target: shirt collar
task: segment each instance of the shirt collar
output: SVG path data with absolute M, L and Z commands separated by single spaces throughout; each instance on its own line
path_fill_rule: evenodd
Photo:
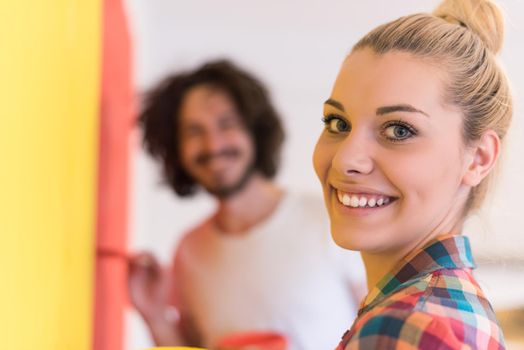
M 464 236 L 445 235 L 437 238 L 427 243 L 423 248 L 413 251 L 404 258 L 387 274 L 378 283 L 370 292 L 361 304 L 359 311 L 359 315 L 370 309 L 386 297 L 409 283 L 432 272 L 442 269 L 449 269 L 472 268 L 476 267 L 474 263 L 468 238 Z

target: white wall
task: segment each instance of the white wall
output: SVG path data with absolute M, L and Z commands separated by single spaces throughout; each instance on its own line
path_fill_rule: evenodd
M 320 121 L 323 101 L 327 98 L 341 62 L 350 48 L 360 37 L 378 24 L 409 13 L 431 11 L 439 1 L 433 0 L 389 0 L 373 1 L 313 0 L 305 1 L 281 0 L 277 1 L 213 0 L 127 0 L 128 10 L 134 43 L 137 90 L 144 91 L 165 75 L 175 70 L 190 69 L 212 58 L 229 57 L 261 78 L 271 91 L 274 103 L 283 116 L 287 134 L 281 171 L 278 180 L 284 187 L 317 193 L 321 193 L 311 165 L 311 153 L 322 126 Z M 524 2 L 520 0 L 499 1 L 508 13 L 507 35 L 505 47 L 501 57 L 514 87 L 516 104 L 514 121 L 510 135 L 503 173 L 490 207 L 479 217 L 471 220 L 466 231 L 472 236 L 478 254 L 495 258 L 522 257 L 524 217 L 520 201 L 524 198 L 524 121 L 521 114 L 524 110 L 524 48 L 522 42 L 524 31 Z M 131 250 L 152 249 L 167 263 L 180 235 L 212 210 L 214 204 L 205 194 L 189 200 L 180 200 L 159 183 L 158 169 L 142 151 L 137 149 L 132 170 Z M 489 269 L 482 271 L 488 291 L 493 293 L 500 306 L 507 297 L 505 289 L 497 290 L 496 286 L 503 286 L 509 279 L 509 267 L 502 274 L 500 269 L 495 271 L 499 280 L 493 283 Z M 149 340 L 135 314 L 130 315 L 128 349 L 145 348 Z

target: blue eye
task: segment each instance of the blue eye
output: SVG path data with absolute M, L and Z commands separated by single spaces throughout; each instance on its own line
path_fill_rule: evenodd
M 416 135 L 417 133 L 415 129 L 408 124 L 404 122 L 400 121 L 395 121 L 387 124 L 386 125 L 383 131 L 383 135 L 390 141 L 400 141 L 408 139 Z
M 325 125 L 325 127 L 329 132 L 334 133 L 340 133 L 347 132 L 351 130 L 350 124 L 348 122 L 341 118 L 333 115 L 330 115 L 322 119 Z

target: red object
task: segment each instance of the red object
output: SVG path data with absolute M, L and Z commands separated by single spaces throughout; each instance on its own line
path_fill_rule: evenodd
M 245 332 L 228 335 L 220 339 L 216 347 L 221 350 L 227 350 L 231 349 L 238 350 L 286 350 L 288 345 L 285 336 L 279 333 L 273 332 Z
M 130 40 L 122 0 L 103 0 L 102 63 L 99 145 L 97 213 L 96 261 L 93 350 L 122 350 L 124 334 L 124 311 L 127 304 L 127 260 L 125 256 L 127 245 L 127 224 L 130 142 L 134 113 L 134 94 L 132 90 L 130 48 Z

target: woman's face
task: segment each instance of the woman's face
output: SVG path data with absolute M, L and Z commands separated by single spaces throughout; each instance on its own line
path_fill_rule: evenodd
M 393 251 L 417 244 L 433 236 L 451 232 L 459 220 L 470 188 L 464 184 L 464 177 L 470 158 L 462 140 L 462 117 L 460 112 L 443 102 L 443 82 L 445 78 L 441 70 L 407 53 L 394 51 L 378 56 L 370 48 L 353 52 L 345 61 L 337 78 L 331 95 L 324 105 L 325 128 L 320 135 L 314 154 L 314 168 L 322 184 L 334 239 L 342 247 L 374 253 Z

